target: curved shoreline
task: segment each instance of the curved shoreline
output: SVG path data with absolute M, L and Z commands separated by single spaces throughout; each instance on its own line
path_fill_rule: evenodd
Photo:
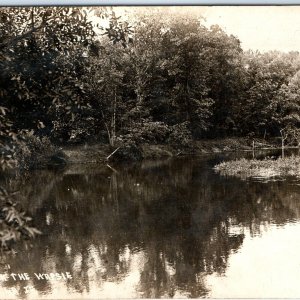
M 166 157 L 172 157 L 184 155 L 199 155 L 217 153 L 235 151 L 252 151 L 252 140 L 245 138 L 224 138 L 226 139 L 203 140 L 191 142 L 193 143 L 187 147 L 183 147 L 166 144 L 146 144 L 137 145 L 141 152 L 143 159 L 158 159 Z M 106 159 L 111 153 L 119 147 L 113 148 L 106 144 L 95 144 L 93 145 L 86 145 L 66 146 L 61 148 L 68 158 L 68 163 L 102 163 L 107 161 Z M 265 148 L 261 147 L 262 148 L 257 147 L 256 150 L 263 149 L 273 149 L 278 148 L 276 144 L 264 141 Z M 127 158 L 130 162 L 130 157 Z M 121 145 L 120 148 L 125 146 Z M 124 160 L 126 160 L 125 156 Z

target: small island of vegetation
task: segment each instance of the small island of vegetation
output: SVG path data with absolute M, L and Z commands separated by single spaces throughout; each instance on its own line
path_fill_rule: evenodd
M 223 162 L 215 166 L 214 169 L 215 171 L 224 176 L 233 176 L 238 177 L 242 179 L 258 177 L 263 178 L 281 177 L 282 178 L 288 176 L 300 176 L 300 157 L 292 155 L 288 157 L 280 157 L 276 159 L 273 157 L 268 157 L 262 160 L 254 159 L 246 159 L 244 158 L 236 160 L 231 161 Z

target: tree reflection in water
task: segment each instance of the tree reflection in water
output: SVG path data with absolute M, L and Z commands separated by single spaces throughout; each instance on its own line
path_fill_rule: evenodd
M 143 297 L 150 298 L 187 296 L 188 297 L 204 297 L 209 295 L 209 289 L 206 285 L 205 276 L 214 273 L 224 275 L 229 257 L 242 245 L 244 237 L 243 230 L 248 228 L 252 235 L 258 235 L 263 227 L 270 223 L 283 224 L 298 219 L 300 215 L 299 187 L 288 182 L 254 182 L 220 177 L 211 170 L 216 160 L 207 158 L 198 159 L 179 159 L 160 161 L 146 161 L 140 164 L 114 166 L 115 170 L 106 167 L 90 166 L 86 168 L 74 166 L 64 172 L 55 173 L 48 171 L 34 172 L 30 177 L 6 182 L 13 188 L 20 188 L 24 207 L 31 212 L 44 234 L 36 240 L 32 249 L 26 253 L 22 251 L 14 257 L 7 258 L 14 273 L 30 273 L 71 272 L 74 278 L 65 282 L 36 280 L 32 277 L 31 283 L 38 296 L 53 295 L 56 288 L 68 295 L 110 296 L 104 292 L 106 284 L 110 284 L 112 297 L 116 291 L 122 284 L 126 287 L 121 297 Z M 23 288 L 28 282 L 10 280 L 1 284 L 0 290 L 2 295 L 10 287 L 17 287 L 19 291 L 18 297 L 25 297 Z

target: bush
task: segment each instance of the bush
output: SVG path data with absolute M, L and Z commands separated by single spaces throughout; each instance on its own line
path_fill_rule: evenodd
M 184 123 L 177 124 L 171 127 L 171 134 L 169 135 L 168 142 L 169 143 L 172 145 L 179 147 L 181 146 L 186 147 L 190 146 L 190 145 L 192 141 L 192 136 L 191 132 L 189 128 L 189 122 L 182 122 Z
M 134 143 L 130 143 L 120 147 L 115 153 L 115 154 L 111 156 L 110 161 L 135 161 L 141 161 L 143 158 L 143 153 L 142 149 L 135 144 Z
M 158 122 L 148 121 L 140 124 L 137 124 L 137 126 L 128 130 L 128 132 L 124 135 L 119 137 L 125 142 L 144 143 L 161 144 L 165 144 L 171 131 L 169 127 L 169 126 L 162 122 Z
M 4 144 L 6 145 L 0 145 L 0 174 L 1 172 L 1 171 L 5 171 L 13 168 L 17 165 L 17 161 L 15 156 L 16 146 L 14 143 L 8 143 L 8 142 Z
M 61 120 L 52 122 L 53 127 L 51 131 L 51 139 L 55 142 L 62 142 L 74 144 L 83 143 L 89 140 L 95 139 L 98 134 L 100 130 L 100 126 L 99 125 L 101 122 L 93 117 L 79 114 L 74 116 L 74 120 Z
M 0 106 L 0 171 L 5 171 L 12 168 L 16 165 L 15 154 L 15 150 L 17 142 L 17 135 L 12 129 L 12 123 L 9 118 L 8 115 L 8 109 L 4 107 Z
M 40 137 L 36 136 L 31 133 L 27 133 L 27 135 L 23 137 L 23 141 L 18 146 L 16 153 L 17 166 L 21 169 L 29 170 L 29 169 L 38 167 L 42 165 L 44 166 L 47 162 L 48 158 L 55 154 L 57 152 L 57 148 L 53 145 L 48 137 Z

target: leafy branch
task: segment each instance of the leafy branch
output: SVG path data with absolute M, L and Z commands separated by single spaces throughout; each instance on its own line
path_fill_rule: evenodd
M 25 241 L 29 239 L 33 238 L 37 235 L 41 234 L 41 231 L 31 225 L 32 217 L 27 216 L 25 212 L 20 210 L 17 206 L 17 204 L 14 200 L 14 195 L 17 193 L 10 193 L 6 190 L 0 187 L 0 249 L 5 251 L 12 250 L 12 246 L 17 242 L 21 240 Z

